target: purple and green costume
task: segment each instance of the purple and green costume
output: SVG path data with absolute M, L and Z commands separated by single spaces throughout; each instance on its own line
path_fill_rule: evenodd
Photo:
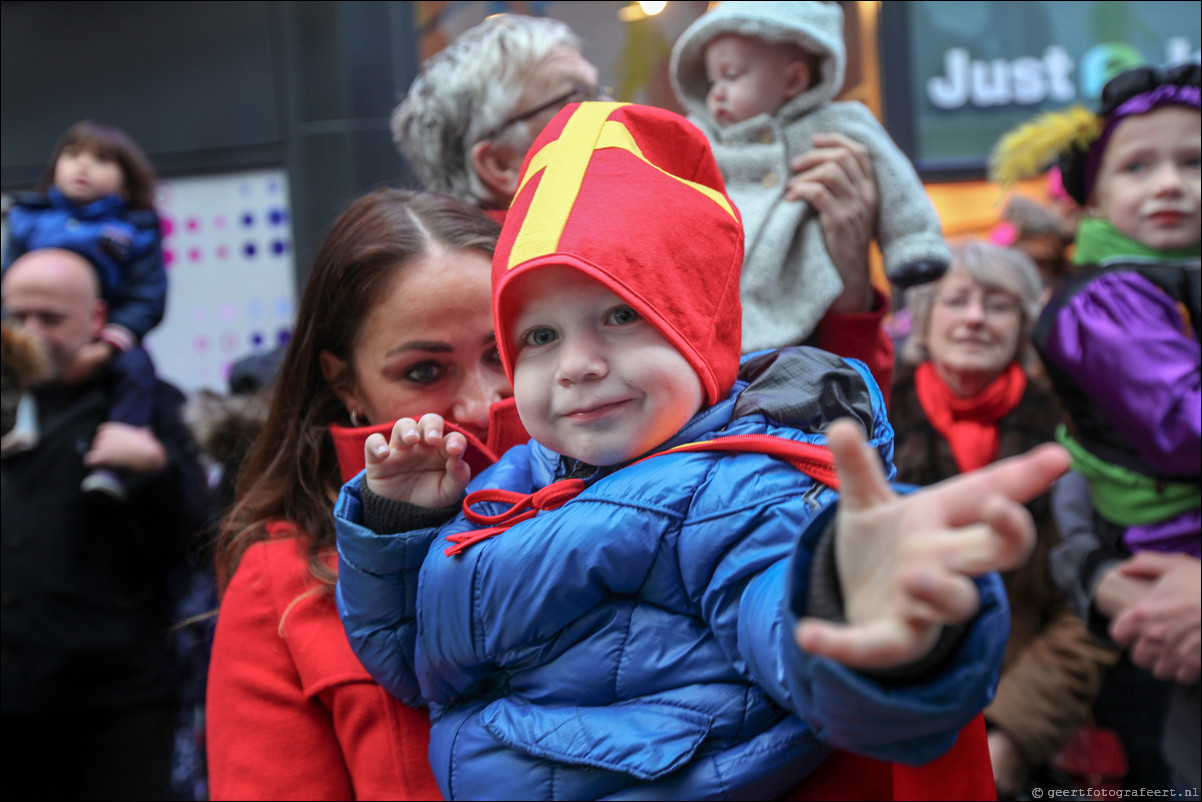
M 1073 454 L 1073 467 L 1090 479 L 1092 500 L 1100 515 L 1124 529 L 1121 547 L 1130 552 L 1149 550 L 1200 555 L 1200 508 L 1202 504 L 1202 411 L 1200 405 L 1199 286 L 1198 245 L 1182 253 L 1156 254 L 1122 237 L 1109 223 L 1087 218 L 1078 237 L 1080 258 L 1097 258 L 1104 249 L 1115 255 L 1101 258 L 1050 300 L 1035 329 L 1033 338 L 1071 423 L 1061 439 Z

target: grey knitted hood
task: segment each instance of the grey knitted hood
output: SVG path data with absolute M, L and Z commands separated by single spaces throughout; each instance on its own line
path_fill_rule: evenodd
M 676 95 L 689 114 L 707 117 L 705 101 L 709 86 L 705 73 L 704 50 L 709 41 L 721 34 L 740 34 L 774 42 L 794 43 L 819 56 L 818 82 L 785 104 L 781 111 L 783 117 L 794 118 L 833 98 L 842 86 L 846 61 L 843 33 L 843 14 L 835 2 L 773 2 L 728 0 L 702 16 L 686 29 L 677 41 L 671 54 L 670 73 Z

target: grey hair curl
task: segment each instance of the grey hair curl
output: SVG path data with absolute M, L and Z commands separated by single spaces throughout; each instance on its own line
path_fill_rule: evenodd
M 497 204 L 478 177 L 471 162 L 471 150 L 483 134 L 501 125 L 515 110 L 530 73 L 555 49 L 565 47 L 580 52 L 580 40 L 565 23 L 549 18 L 502 13 L 489 18 L 456 38 L 450 45 L 426 61 L 402 103 L 395 110 L 390 123 L 399 152 L 410 162 L 426 189 L 447 194 L 479 207 Z M 524 128 L 514 127 L 498 134 L 498 140 L 517 147 L 516 137 L 525 135 Z
M 951 271 L 962 268 L 978 283 L 988 289 L 1006 292 L 1019 300 L 1022 312 L 1022 318 L 1017 357 L 1021 365 L 1029 368 L 1032 357 L 1029 342 L 1029 335 L 1039 312 L 1043 286 L 1036 266 L 1030 258 L 1017 250 L 974 239 L 951 244 Z M 906 307 L 911 311 L 912 329 L 902 349 L 902 360 L 911 365 L 916 365 L 928 360 L 927 331 L 931 310 L 942 281 L 912 287 L 906 294 Z

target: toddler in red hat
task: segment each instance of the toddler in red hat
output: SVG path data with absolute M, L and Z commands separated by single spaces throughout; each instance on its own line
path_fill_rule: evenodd
M 777 798 L 819 777 L 849 751 L 892 763 L 925 764 L 945 754 L 992 696 L 1006 639 L 1008 613 L 1001 583 L 993 572 L 1025 559 L 1034 529 L 1020 502 L 1044 491 L 1068 460 L 1055 445 L 907 497 L 892 489 L 892 435 L 879 391 L 864 365 L 809 348 L 784 349 L 740 363 L 739 277 L 744 237 L 703 133 L 679 116 L 662 110 L 619 103 L 570 105 L 547 126 L 530 152 L 493 263 L 497 344 L 531 440 L 473 479 L 462 459 L 465 443 L 435 415 L 397 421 L 389 440 L 377 434 L 366 442 L 366 470 L 343 488 L 336 509 L 340 564 L 337 602 L 353 648 L 374 677 L 406 703 L 430 707 L 432 768 L 446 798 L 595 799 Z M 964 798 L 993 792 L 982 733 L 961 737 L 938 782 Z M 838 780 L 865 796 L 891 792 L 857 771 Z

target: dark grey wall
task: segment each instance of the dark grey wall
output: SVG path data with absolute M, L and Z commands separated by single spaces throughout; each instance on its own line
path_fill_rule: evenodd
M 400 2 L 322 2 L 318 0 L 219 2 L 7 2 L 0 4 L 0 189 L 28 188 L 38 181 L 58 137 L 75 121 L 90 118 L 121 126 L 145 148 L 162 176 L 224 171 L 250 167 L 283 166 L 289 174 L 299 287 L 303 282 L 324 229 L 349 199 L 363 190 L 385 182 L 414 183 L 412 175 L 391 145 L 388 115 L 416 74 L 418 58 L 413 4 Z

